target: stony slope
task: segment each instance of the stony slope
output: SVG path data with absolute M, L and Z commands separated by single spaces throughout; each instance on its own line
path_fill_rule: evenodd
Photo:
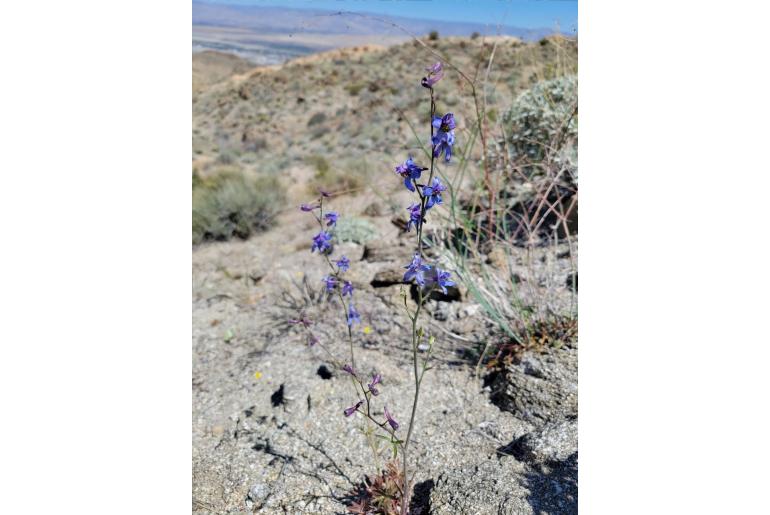
M 344 513 L 353 493 L 373 467 L 371 456 L 357 431 L 358 423 L 340 413 L 352 401 L 348 382 L 337 373 L 326 374 L 320 367 L 333 368 L 319 347 L 309 348 L 301 331 L 285 322 L 303 309 L 318 323 L 315 329 L 338 357 L 347 353 L 336 303 L 319 295 L 324 262 L 308 251 L 315 224 L 295 206 L 310 199 L 307 185 L 318 173 L 318 155 L 336 169 L 366 177 L 365 186 L 353 195 L 337 195 L 330 200 L 343 217 L 357 217 L 372 225 L 377 237 L 368 243 L 343 243 L 334 252 L 350 256 L 358 307 L 364 321 L 354 332 L 360 370 L 384 375 L 382 401 L 402 420 L 408 412 L 411 393 L 409 338 L 399 305 L 401 285 L 375 278 L 398 276 L 412 249 L 412 239 L 390 221 L 410 200 L 390 170 L 418 145 L 408 126 L 425 120 L 425 91 L 417 85 L 423 65 L 435 59 L 423 48 L 410 44 L 387 48 L 375 47 L 341 50 L 300 59 L 283 66 L 255 69 L 232 76 L 193 93 L 193 166 L 201 176 L 217 174 L 226 168 L 281 177 L 291 200 L 269 230 L 250 239 L 200 245 L 193 249 L 193 500 L 195 513 Z M 495 334 L 478 305 L 462 290 L 458 298 L 429 302 L 425 324 L 437 337 L 436 366 L 426 377 L 421 413 L 416 426 L 414 456 L 420 463 L 413 514 L 577 513 L 577 448 L 572 396 L 566 405 L 549 382 L 553 376 L 572 393 L 577 345 L 522 361 L 515 372 L 504 377 L 476 378 L 470 352 Z M 546 76 L 575 69 L 576 43 L 560 40 L 529 44 L 501 38 L 498 42 L 487 93 L 489 109 L 501 112 L 520 91 Z M 466 146 L 471 134 L 464 122 L 473 113 L 466 85 L 450 72 L 439 95 L 439 110 L 452 109 L 459 118 L 458 147 Z M 486 61 L 491 48 L 479 40 L 445 39 L 434 45 L 470 72 Z M 506 257 L 525 285 L 524 261 L 546 262 L 539 249 L 532 256 L 523 250 Z M 550 265 L 562 285 L 569 265 L 567 248 L 563 245 L 553 253 L 562 257 Z M 516 397 L 517 384 L 504 385 L 506 377 L 527 386 L 527 395 Z M 506 402 L 494 404 L 496 393 Z

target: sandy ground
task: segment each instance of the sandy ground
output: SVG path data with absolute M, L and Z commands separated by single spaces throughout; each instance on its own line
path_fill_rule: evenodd
M 349 378 L 334 369 L 331 358 L 319 346 L 309 347 L 301 329 L 286 322 L 303 311 L 317 323 L 312 328 L 328 350 L 341 361 L 348 362 L 349 351 L 339 304 L 320 294 L 325 262 L 309 251 L 310 238 L 318 231 L 312 218 L 294 208 L 281 215 L 274 229 L 247 240 L 208 244 L 193 250 L 193 510 L 202 513 L 344 513 L 351 494 L 375 468 L 375 460 L 361 433 L 365 420 L 357 415 L 347 419 L 341 412 L 356 399 Z M 478 315 L 478 306 L 467 300 L 428 304 L 427 312 L 443 320 L 426 317 L 422 319 L 436 339 L 434 366 L 425 376 L 411 454 L 417 466 L 415 481 L 424 493 L 423 510 L 430 504 L 430 513 L 491 513 L 493 503 L 502 506 L 500 513 L 533 513 L 531 466 L 499 450 L 534 429 L 531 423 L 502 410 L 490 402 L 489 389 L 473 374 L 473 363 L 461 357 L 472 341 L 483 340 L 489 329 Z M 357 373 L 369 378 L 375 371 L 383 376 L 382 389 L 374 404 L 374 415 L 381 419 L 385 404 L 405 428 L 413 394 L 410 335 L 402 309 L 401 285 L 374 289 L 369 283 L 376 273 L 404 266 L 411 251 L 388 216 L 370 217 L 384 241 L 390 241 L 400 257 L 384 262 L 363 260 L 364 245 L 345 243 L 337 247 L 333 256 L 346 255 L 352 260 L 350 277 L 357 290 L 354 298 L 364 321 L 354 329 Z M 463 508 L 437 490 L 442 487 L 456 490 L 454 474 L 476 475 L 476 488 L 490 495 Z M 360 212 L 373 200 L 362 197 L 340 201 L 342 214 Z M 298 188 L 291 197 L 303 194 Z

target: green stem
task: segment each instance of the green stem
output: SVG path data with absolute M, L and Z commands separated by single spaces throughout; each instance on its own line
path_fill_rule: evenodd
M 401 515 L 407 515 L 410 495 L 408 472 L 408 451 L 416 415 L 422 378 L 418 370 L 418 361 L 417 324 L 423 301 L 422 289 L 418 286 L 418 302 L 412 322 L 412 340 L 413 362 L 415 385 L 415 393 L 406 438 L 403 444 L 403 465 L 404 485 L 402 498 Z M 434 133 L 433 120 L 435 113 L 435 107 L 434 91 L 430 87 L 430 99 L 431 103 L 430 112 L 431 142 L 431 159 L 430 172 L 427 184 L 431 184 L 434 173 L 435 156 L 433 150 L 433 139 Z M 425 220 L 425 216 L 427 197 L 421 194 L 421 214 L 420 221 L 417 231 L 417 251 L 421 261 L 423 257 L 422 231 Z

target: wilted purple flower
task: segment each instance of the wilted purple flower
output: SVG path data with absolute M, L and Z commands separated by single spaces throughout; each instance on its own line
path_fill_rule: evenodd
M 411 263 L 405 267 L 408 271 L 404 274 L 403 281 L 408 282 L 414 278 L 416 283 L 421 286 L 425 285 L 424 273 L 430 270 L 430 265 L 424 264 L 423 265 L 422 260 L 418 254 L 415 254 Z
M 393 430 L 395 431 L 399 428 L 399 424 L 388 411 L 386 405 L 384 408 L 384 414 L 388 423 L 389 423 Z
M 308 338 L 308 345 L 312 347 L 313 346 L 319 343 L 319 339 L 313 334 L 311 333 Z
M 311 248 L 311 252 L 317 250 L 321 253 L 325 252 L 331 248 L 331 240 L 332 238 L 330 234 L 324 231 L 320 231 L 313 239 L 313 243 Z
M 356 375 L 353 369 L 350 364 L 345 364 L 342 368 L 342 370 L 355 377 Z
M 395 167 L 395 172 L 404 178 L 404 183 L 406 188 L 413 192 L 415 191 L 414 180 L 420 178 L 422 171 L 427 170 L 427 168 L 421 167 L 415 164 L 411 156 L 410 155 L 405 162 Z
M 336 226 L 337 221 L 338 217 L 339 216 L 337 212 L 331 211 L 324 215 L 324 219 L 328 220 L 327 221 L 327 227 L 334 226 Z
M 432 208 L 436 204 L 441 204 L 443 200 L 442 201 L 441 193 L 447 189 L 441 182 L 438 178 L 434 178 L 432 184 L 428 186 L 423 187 L 423 195 L 427 197 L 426 210 Z
M 331 197 L 331 194 L 328 192 L 320 188 L 319 187 L 318 191 L 321 196 L 326 198 Z
M 422 219 L 421 206 L 419 203 L 416 203 L 411 205 L 408 209 L 410 213 L 410 218 L 407 224 L 407 231 L 411 231 L 411 226 L 413 225 L 418 229 Z
M 442 78 L 443 78 L 443 66 L 441 62 L 438 62 L 430 67 L 426 68 L 428 75 L 422 79 L 421 83 L 423 87 L 430 88 Z
M 432 139 L 433 149 L 433 157 L 439 157 L 443 151 L 445 154 L 445 161 L 449 162 L 452 154 L 452 147 L 455 142 L 454 128 L 457 128 L 453 113 L 447 113 L 442 117 L 434 116 L 432 124 L 437 130 Z
M 444 271 L 437 267 L 435 267 L 434 272 L 430 275 L 428 279 L 431 284 L 435 284 L 445 294 L 447 294 L 446 286 L 454 286 L 456 283 L 449 279 L 451 275 L 449 271 Z
M 369 389 L 370 392 L 375 396 L 376 396 L 380 393 L 376 387 L 381 381 L 381 375 L 376 373 L 373 377 L 372 382 L 367 385 Z
M 354 289 L 352 284 L 348 281 L 344 281 L 341 291 L 341 293 L 344 297 L 344 295 L 348 295 L 352 296 L 353 292 Z
M 356 404 L 344 410 L 344 416 L 349 417 L 358 410 L 358 409 L 363 403 L 363 401 L 358 401 Z
M 302 204 L 300 207 L 301 210 L 307 212 L 311 211 L 321 206 L 318 204 L 311 204 L 313 205 L 307 204 Z
M 327 275 L 328 276 L 324 276 L 322 280 L 325 282 L 326 291 L 328 292 L 333 290 L 337 283 L 337 279 L 333 276 Z
M 349 306 L 347 321 L 347 326 L 351 326 L 355 323 L 361 323 L 361 319 L 359 314 L 351 303 Z
M 337 265 L 340 272 L 344 272 L 348 270 L 350 266 L 350 261 L 347 257 L 343 255 L 340 259 L 336 261 L 336 265 Z

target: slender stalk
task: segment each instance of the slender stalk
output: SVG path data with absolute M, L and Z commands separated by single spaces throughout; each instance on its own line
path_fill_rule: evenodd
M 418 370 L 418 346 L 417 323 L 423 303 L 423 293 L 418 284 L 418 301 L 414 316 L 411 318 L 412 324 L 412 344 L 415 391 L 406 438 L 402 447 L 404 484 L 401 511 L 401 515 L 407 515 L 410 493 L 408 471 L 408 451 L 416 415 L 422 378 Z M 432 144 L 434 133 L 433 120 L 436 108 L 433 88 L 430 88 L 430 113 L 431 141 L 431 159 L 430 172 L 427 184 L 431 184 L 434 173 L 435 157 Z M 421 203 L 420 223 L 417 228 L 417 250 L 419 258 L 423 259 L 422 231 L 425 219 L 427 197 L 420 193 Z

